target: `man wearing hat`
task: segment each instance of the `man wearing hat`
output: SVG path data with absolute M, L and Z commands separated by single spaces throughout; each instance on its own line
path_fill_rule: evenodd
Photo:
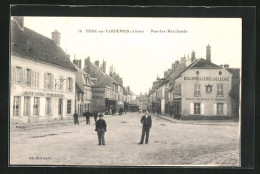
M 87 110 L 85 114 L 86 120 L 86 124 L 90 124 L 90 114 L 88 110 Z
M 145 143 L 148 144 L 149 138 L 149 133 L 152 126 L 152 119 L 150 115 L 148 115 L 148 111 L 146 111 L 144 116 L 141 119 L 141 123 L 143 124 L 142 133 L 141 139 L 139 143 L 139 144 L 143 144 L 144 140 L 144 136 L 145 138 L 146 136 Z
M 96 127 L 95 131 L 97 131 L 98 136 L 98 140 L 99 144 L 97 145 L 105 145 L 105 139 L 104 135 L 106 131 L 106 127 L 107 127 L 105 120 L 103 118 L 102 112 L 99 116 L 99 121 L 98 119 L 96 123 Z

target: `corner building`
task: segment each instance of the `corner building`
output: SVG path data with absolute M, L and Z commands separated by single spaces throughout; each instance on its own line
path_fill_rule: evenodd
M 75 68 L 59 45 L 59 37 L 53 40 L 39 34 L 23 26 L 23 17 L 15 17 L 11 22 L 11 65 L 10 88 L 10 122 L 39 122 L 43 120 L 57 120 L 72 117 L 75 106 L 75 74 L 76 70 Z M 59 35 L 56 30 L 53 34 Z
M 174 102 L 174 110 L 177 111 L 175 114 L 179 116 L 194 116 L 198 115 L 207 116 L 232 116 L 232 108 L 231 97 L 229 93 L 231 89 L 232 75 L 227 69 L 220 66 L 214 64 L 207 60 L 201 58 L 196 60 L 175 78 L 175 85 L 173 94 Z

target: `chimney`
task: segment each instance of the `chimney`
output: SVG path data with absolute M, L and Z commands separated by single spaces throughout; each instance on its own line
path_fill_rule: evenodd
M 116 81 L 119 82 L 119 74 L 116 74 Z
M 103 63 L 102 64 L 103 68 L 103 72 L 106 73 L 106 60 L 105 62 L 103 58 Z
M 88 58 L 84 60 L 84 67 L 86 67 L 86 71 L 89 75 L 91 71 L 90 62 L 90 57 L 86 57 Z
M 177 59 L 175 62 L 176 67 L 178 64 L 179 66 L 179 61 Z
M 181 57 L 181 62 L 179 63 L 184 64 L 186 62 L 186 58 L 184 54 L 184 57 Z
M 172 70 L 175 71 L 175 63 L 172 63 Z
M 229 68 L 229 64 L 225 64 L 224 67 L 225 68 Z
M 113 74 L 113 65 L 110 65 L 109 73 L 109 77 L 110 75 L 112 78 Z
M 54 40 L 54 42 L 58 45 L 60 45 L 60 33 L 56 30 L 50 34 L 52 34 L 52 40 Z
M 167 71 L 164 71 L 164 77 L 168 76 L 167 75 Z
M 22 16 L 14 16 L 13 18 L 21 29 L 24 30 L 24 17 Z
M 211 62 L 211 46 L 208 44 L 206 48 L 206 59 L 207 61 Z
M 116 79 L 116 73 L 114 71 L 112 74 L 112 77 L 115 81 Z
M 86 57 L 88 58 L 85 58 L 84 62 L 84 66 L 88 66 L 90 63 L 90 57 Z
M 99 61 L 97 60 L 93 63 L 99 68 Z
M 79 63 L 79 67 L 81 70 L 81 64 L 82 60 L 80 58 Z
M 191 54 L 191 61 L 192 63 L 195 59 L 195 54 L 194 49 Z

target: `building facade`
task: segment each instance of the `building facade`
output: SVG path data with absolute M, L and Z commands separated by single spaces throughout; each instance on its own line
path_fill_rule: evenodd
M 41 120 L 54 120 L 67 118 L 71 118 L 74 112 L 75 98 L 75 72 L 76 70 L 70 60 L 57 43 L 53 40 L 39 34 L 23 26 L 23 17 L 15 17 L 11 24 L 11 56 L 10 101 L 10 118 L 11 122 L 38 122 Z

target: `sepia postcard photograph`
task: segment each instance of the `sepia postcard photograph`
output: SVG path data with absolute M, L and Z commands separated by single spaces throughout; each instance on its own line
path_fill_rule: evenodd
M 9 139 L 9 166 L 84 166 L 88 167 L 117 166 L 150 166 L 241 167 L 241 96 L 242 52 L 242 18 L 140 17 L 109 17 L 37 16 L 10 16 L 10 78 Z

